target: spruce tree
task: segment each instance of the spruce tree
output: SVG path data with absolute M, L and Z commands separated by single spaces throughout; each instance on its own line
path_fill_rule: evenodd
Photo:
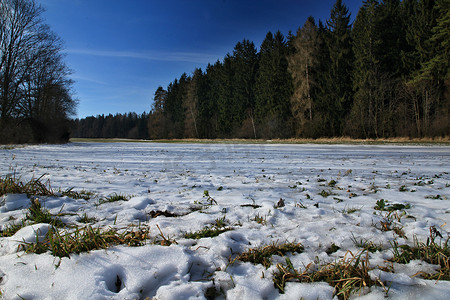
M 318 63 L 319 39 L 318 30 L 313 17 L 309 17 L 302 28 L 299 28 L 296 35 L 292 40 L 293 52 L 289 57 L 289 70 L 292 76 L 294 89 L 291 99 L 291 109 L 293 117 L 295 130 L 297 136 L 305 136 L 312 133 L 307 131 L 307 122 L 311 126 L 313 115 L 313 92 L 317 83 L 313 71 L 316 67 Z
M 329 90 L 330 86 L 329 82 L 331 65 L 329 49 L 327 45 L 327 41 L 329 38 L 330 33 L 324 25 L 321 20 L 319 20 L 318 29 L 318 41 L 317 64 L 315 69 L 312 69 L 312 75 L 315 79 L 316 83 L 312 88 L 312 93 L 314 95 L 314 104 L 313 102 L 314 112 L 313 121 L 311 127 L 311 137 L 315 138 L 325 136 L 330 136 L 330 129 L 331 119 L 329 109 L 330 111 L 330 95 Z
M 365 138 L 371 138 L 388 137 L 394 134 L 394 122 L 397 97 L 397 89 L 398 78 L 401 72 L 400 46 L 399 42 L 402 36 L 402 29 L 398 28 L 401 24 L 397 15 L 399 7 L 399 1 L 393 0 L 385 1 L 381 3 L 374 0 L 366 0 L 359 11 L 353 29 L 353 50 L 355 57 L 353 78 L 354 102 L 351 114 L 346 126 L 346 134 L 356 137 Z
M 155 92 L 154 96 L 154 100 L 151 112 L 148 118 L 148 134 L 151 139 L 160 139 L 166 137 L 165 128 L 165 118 L 163 112 L 164 112 L 164 108 L 166 104 L 167 95 L 167 91 L 163 89 L 160 85 Z
M 167 89 L 167 96 L 165 105 L 164 110 L 164 116 L 166 117 L 167 121 L 166 129 L 168 138 L 182 138 L 183 136 L 185 115 L 183 104 L 183 98 L 185 98 L 187 89 L 188 77 L 186 73 L 183 73 L 179 80 L 175 78 L 174 82 L 170 83 Z
M 201 91 L 203 95 L 200 99 L 199 106 L 199 118 L 201 135 L 208 138 L 214 138 L 218 136 L 219 132 L 219 101 L 225 93 L 224 91 L 225 87 L 223 83 L 223 64 L 218 60 L 214 65 L 208 65 Z
M 350 109 L 352 102 L 352 85 L 351 80 L 353 57 L 351 39 L 351 31 L 350 14 L 347 7 L 342 2 L 342 0 L 337 0 L 331 11 L 330 19 L 327 22 L 329 32 L 327 40 L 327 45 L 329 50 L 330 60 L 330 67 L 328 75 L 329 77 L 327 81 L 329 94 L 328 103 L 330 118 L 330 135 L 336 136 L 341 134 L 342 125 Z
M 415 135 L 420 137 L 430 135 L 432 122 L 441 107 L 443 98 L 443 78 L 438 75 L 437 69 L 427 68 L 432 60 L 436 53 L 439 53 L 438 44 L 433 42 L 433 30 L 438 27 L 439 11 L 439 7 L 436 0 L 420 0 L 417 2 L 406 2 L 408 10 L 409 16 L 406 28 L 406 36 L 409 47 L 409 52 L 404 53 L 404 61 L 410 73 L 405 76 L 404 89 L 403 95 L 406 103 L 410 105 L 409 109 L 412 113 L 415 127 Z
M 257 76 L 255 90 L 256 111 L 257 121 L 262 122 L 266 119 L 270 106 L 269 107 L 270 99 L 274 97 L 273 89 L 272 88 L 273 84 L 272 79 L 273 79 L 272 75 L 275 73 L 275 69 L 273 65 L 272 60 L 274 45 L 273 34 L 270 32 L 268 32 L 260 47 L 260 57 L 259 68 Z
M 239 134 L 243 137 L 256 137 L 256 130 L 254 124 L 254 118 L 255 100 L 254 93 L 256 77 L 256 73 L 258 68 L 258 54 L 254 43 L 248 40 L 244 40 L 236 45 L 233 52 L 233 64 L 234 68 L 233 79 L 233 101 L 235 106 L 234 113 L 234 128 L 240 128 Z
M 198 138 L 211 138 L 215 137 L 213 121 L 214 117 L 216 114 L 216 107 L 215 109 L 216 98 L 212 95 L 211 91 L 213 83 L 212 75 L 213 71 L 210 70 L 213 68 L 209 63 L 207 67 L 205 72 L 195 80 L 197 81 L 196 87 L 198 103 L 197 104 L 197 116 Z
M 360 9 L 355 20 L 353 31 L 353 49 L 355 57 L 353 79 L 353 86 L 355 91 L 354 102 L 350 118 L 346 129 L 346 133 L 358 138 L 364 138 L 373 137 L 373 117 L 376 111 L 375 106 L 374 92 L 375 88 L 375 81 L 379 67 L 379 62 L 376 56 L 377 49 L 380 47 L 381 42 L 376 35 L 376 9 L 378 6 L 378 1 L 374 0 L 366 0 Z
M 183 99 L 184 114 L 185 116 L 184 125 L 184 129 L 183 138 L 198 138 L 199 136 L 197 123 L 198 121 L 198 95 L 197 91 L 198 87 L 198 83 L 201 78 L 203 74 L 201 69 L 197 68 L 193 71 L 193 76 L 188 81 L 186 87 L 186 93 Z
M 450 99 L 449 95 L 450 81 L 450 1 L 446 0 L 436 0 L 434 7 L 434 11 L 436 14 L 436 25 L 431 29 L 432 34 L 427 44 L 431 51 L 430 55 L 424 61 L 417 77 L 423 81 L 428 83 L 429 93 L 435 97 L 431 98 L 430 111 L 430 121 L 429 135 L 448 135 L 450 132 Z
M 233 78 L 234 76 L 233 59 L 231 55 L 227 54 L 222 65 L 219 73 L 217 74 L 219 78 L 220 82 L 220 87 L 218 91 L 217 105 L 218 111 L 218 129 L 220 136 L 224 138 L 231 137 L 234 130 L 234 124 L 233 115 L 235 112 L 235 102 L 233 98 L 234 91 L 233 90 Z
M 287 53 L 288 49 L 284 36 L 278 31 L 274 36 L 270 31 L 262 43 L 260 51 L 260 58 L 258 74 L 256 79 L 255 92 L 255 107 L 257 122 L 262 131 L 262 136 L 268 138 L 289 136 L 291 132 L 290 98 L 292 94 L 292 78 L 288 71 Z
M 376 48 L 376 55 L 379 61 L 381 72 L 397 77 L 403 73 L 401 59 L 401 52 L 406 42 L 405 34 L 406 34 L 402 19 L 401 5 L 400 0 L 383 0 L 376 6 L 375 13 L 375 19 L 373 36 L 380 41 L 381 46 Z
M 435 78 L 444 80 L 448 78 L 450 70 L 450 1 L 446 0 L 437 0 L 435 3 L 434 10 L 436 13 L 436 21 L 435 25 L 431 30 L 432 34 L 428 40 L 428 44 L 432 52 L 430 54 L 426 61 L 424 62 L 420 71 L 422 77 Z

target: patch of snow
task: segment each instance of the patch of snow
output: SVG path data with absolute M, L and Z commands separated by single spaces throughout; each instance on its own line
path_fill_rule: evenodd
M 30 206 L 30 201 L 27 196 L 26 194 L 6 194 L 8 195 L 3 195 L 0 199 L 0 211 L 2 212 L 6 212 L 27 208 Z

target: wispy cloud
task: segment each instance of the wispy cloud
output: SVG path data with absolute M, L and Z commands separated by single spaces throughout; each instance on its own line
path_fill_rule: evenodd
M 103 81 L 87 76 L 79 75 L 75 73 L 70 76 L 70 78 L 76 81 L 84 81 L 99 84 L 104 85 L 108 84 L 104 81 Z
M 195 63 L 214 63 L 221 56 L 206 53 L 188 52 L 167 52 L 145 51 L 141 52 L 131 51 L 116 51 L 102 50 L 80 49 L 68 49 L 65 51 L 69 54 L 96 56 L 108 57 L 140 59 L 156 61 L 190 62 Z

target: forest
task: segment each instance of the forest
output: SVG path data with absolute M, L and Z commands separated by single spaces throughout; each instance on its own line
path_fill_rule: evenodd
M 348 7 L 340 0 L 332 6 L 329 20 L 316 22 L 312 16 L 294 33 L 268 32 L 258 50 L 253 42 L 245 39 L 237 43 L 232 51 L 221 60 L 208 65 L 205 70 L 195 69 L 191 75 L 182 74 L 165 88 L 161 86 L 155 91 L 150 112 L 139 115 L 134 113 L 92 117 L 74 121 L 73 137 L 113 137 L 163 139 L 170 138 L 244 138 L 253 139 L 333 137 L 374 138 L 407 137 L 415 138 L 448 136 L 450 132 L 449 62 L 450 44 L 450 0 L 365 0 L 352 23 Z
M 43 22 L 42 15 L 45 10 L 33 0 L 0 0 L 0 144 L 13 143 L 39 143 L 48 142 L 52 143 L 67 142 L 70 136 L 71 122 L 70 117 L 74 115 L 77 102 L 73 97 L 72 85 L 73 83 L 69 76 L 71 72 L 64 61 L 62 40 Z

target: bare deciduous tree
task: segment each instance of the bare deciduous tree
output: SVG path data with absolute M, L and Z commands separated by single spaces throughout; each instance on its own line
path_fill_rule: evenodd
M 46 140 L 48 134 L 57 135 L 50 138 L 56 141 L 68 135 L 62 132 L 68 117 L 75 112 L 76 101 L 73 100 L 71 91 L 72 81 L 68 78 L 70 72 L 63 60 L 61 39 L 42 21 L 41 14 L 45 10 L 33 0 L 0 0 L 0 126 L 0 139 L 4 142 L 13 141 L 12 135 L 19 129 L 23 132 L 27 127 L 32 133 L 32 141 Z

